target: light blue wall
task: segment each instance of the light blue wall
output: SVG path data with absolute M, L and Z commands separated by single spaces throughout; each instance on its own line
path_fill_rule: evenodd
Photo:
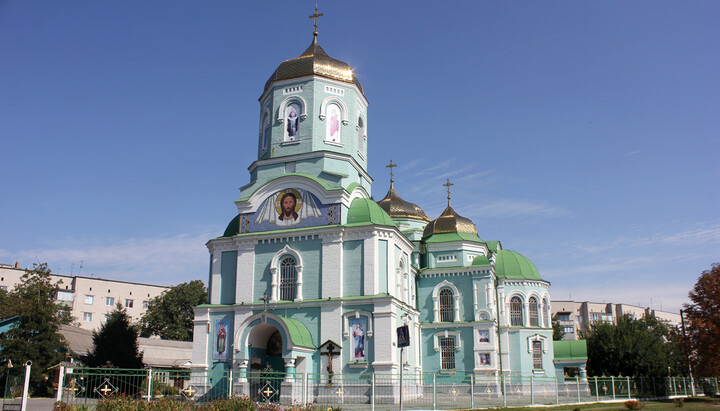
M 234 304 L 235 302 L 236 279 L 237 273 L 237 251 L 224 251 L 221 256 L 221 276 L 220 299 L 220 304 Z
M 387 268 L 388 254 L 388 244 L 387 240 L 378 240 L 378 249 L 377 253 L 378 263 L 379 287 L 379 291 L 382 293 L 388 293 L 388 272 Z
M 440 333 L 447 329 L 449 331 L 459 331 L 462 344 L 460 351 L 455 351 L 455 363 L 457 372 L 472 372 L 474 368 L 473 345 L 473 329 L 470 327 L 456 328 L 449 327 L 441 329 L 426 329 L 422 330 L 423 358 L 423 371 L 430 372 L 439 371 L 441 368 L 441 353 L 434 348 L 434 337 L 436 333 Z
M 364 269 L 363 265 L 364 249 L 362 240 L 348 241 L 343 242 L 343 296 L 357 296 L 364 295 L 363 285 L 364 283 Z
M 255 265 L 254 272 L 255 276 L 254 285 L 254 295 L 262 296 L 265 291 L 270 292 L 271 277 L 270 268 L 270 264 L 273 257 L 276 253 L 287 245 L 298 252 L 302 256 L 303 272 L 303 299 L 310 299 L 320 298 L 321 284 L 321 250 L 322 242 L 315 236 L 310 237 L 293 237 L 291 241 L 279 240 L 265 240 L 258 243 L 255 248 Z

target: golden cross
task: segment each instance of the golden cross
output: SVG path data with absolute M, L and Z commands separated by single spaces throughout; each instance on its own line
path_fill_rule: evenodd
M 391 158 L 389 166 L 388 164 L 386 167 L 390 169 L 390 174 L 391 180 L 390 178 L 391 185 L 392 185 L 394 181 L 393 176 L 393 168 L 398 166 L 396 165 L 398 164 L 394 164 Z
M 447 187 L 447 195 L 448 205 L 450 205 L 450 197 L 451 199 L 450 192 L 450 187 L 454 185 L 453 183 L 450 183 L 449 179 L 446 179 L 447 181 L 443 186 Z
M 107 396 L 107 393 L 113 390 L 109 388 L 108 387 L 106 383 L 100 391 L 104 394 L 103 395 Z
M 342 396 L 343 392 L 344 393 L 342 389 L 341 388 L 337 388 L 339 389 L 336 392 L 336 393 L 338 396 Z
M 78 389 L 75 384 L 75 381 L 73 380 L 69 388 L 66 388 L 66 390 L 73 392 L 78 391 Z
M 262 392 L 267 396 L 265 397 L 270 397 L 274 392 L 270 387 L 267 387 L 265 391 Z
M 182 391 L 185 393 L 190 397 L 192 397 L 193 396 L 195 392 L 192 388 L 192 386 L 189 386 L 186 390 Z
M 317 30 L 318 27 L 317 22 L 318 17 L 324 16 L 324 14 L 322 13 L 318 13 L 318 9 L 316 5 L 315 9 L 315 13 L 308 17 L 314 19 L 314 31 L 313 35 L 316 36 L 318 35 Z

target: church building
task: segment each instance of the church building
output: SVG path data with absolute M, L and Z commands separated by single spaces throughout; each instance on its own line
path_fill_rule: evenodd
M 206 243 L 210 253 L 209 303 L 195 308 L 193 366 L 204 370 L 232 370 L 242 384 L 253 371 L 272 371 L 289 376 L 300 373 L 353 375 L 392 374 L 419 375 L 423 373 L 452 373 L 485 376 L 510 375 L 555 377 L 548 280 L 544 281 L 531 261 L 517 252 L 504 249 L 500 241 L 481 240 L 473 222 L 459 214 L 451 205 L 449 180 L 447 208 L 438 217 L 429 218 L 419 206 L 400 197 L 394 185 L 390 161 L 391 184 L 388 192 L 377 202 L 372 199 L 372 179 L 368 172 L 369 114 L 363 87 L 348 64 L 330 57 L 319 44 L 316 30 L 309 46 L 300 56 L 281 62 L 265 84 L 260 97 L 256 138 L 257 158 L 249 167 L 250 177 L 235 203 L 238 211 L 221 236 Z M 410 344 L 400 353 L 397 329 L 407 325 Z

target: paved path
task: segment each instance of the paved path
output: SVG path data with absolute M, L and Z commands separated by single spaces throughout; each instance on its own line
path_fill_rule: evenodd
M 29 398 L 27 404 L 27 409 L 24 411 L 52 411 L 54 405 L 55 399 L 51 398 Z M 20 411 L 21 400 L 10 400 L 6 399 L 2 405 L 2 410 L 15 410 Z

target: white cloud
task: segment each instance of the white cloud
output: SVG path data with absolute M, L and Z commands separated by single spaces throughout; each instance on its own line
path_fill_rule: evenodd
M 34 249 L 14 251 L 0 250 L 0 257 L 20 256 L 22 267 L 31 266 L 33 262 L 47 262 L 54 273 L 70 275 L 72 270 L 74 275 L 91 276 L 126 281 L 165 285 L 169 285 L 197 279 L 207 281 L 209 256 L 205 244 L 213 235 L 209 233 L 195 233 L 163 237 L 126 239 L 117 241 L 73 241 L 69 244 L 55 248 Z M 83 268 L 80 270 L 81 260 Z
M 624 154 L 625 157 L 627 157 L 635 155 L 641 153 L 641 151 L 639 150 L 635 150 Z

